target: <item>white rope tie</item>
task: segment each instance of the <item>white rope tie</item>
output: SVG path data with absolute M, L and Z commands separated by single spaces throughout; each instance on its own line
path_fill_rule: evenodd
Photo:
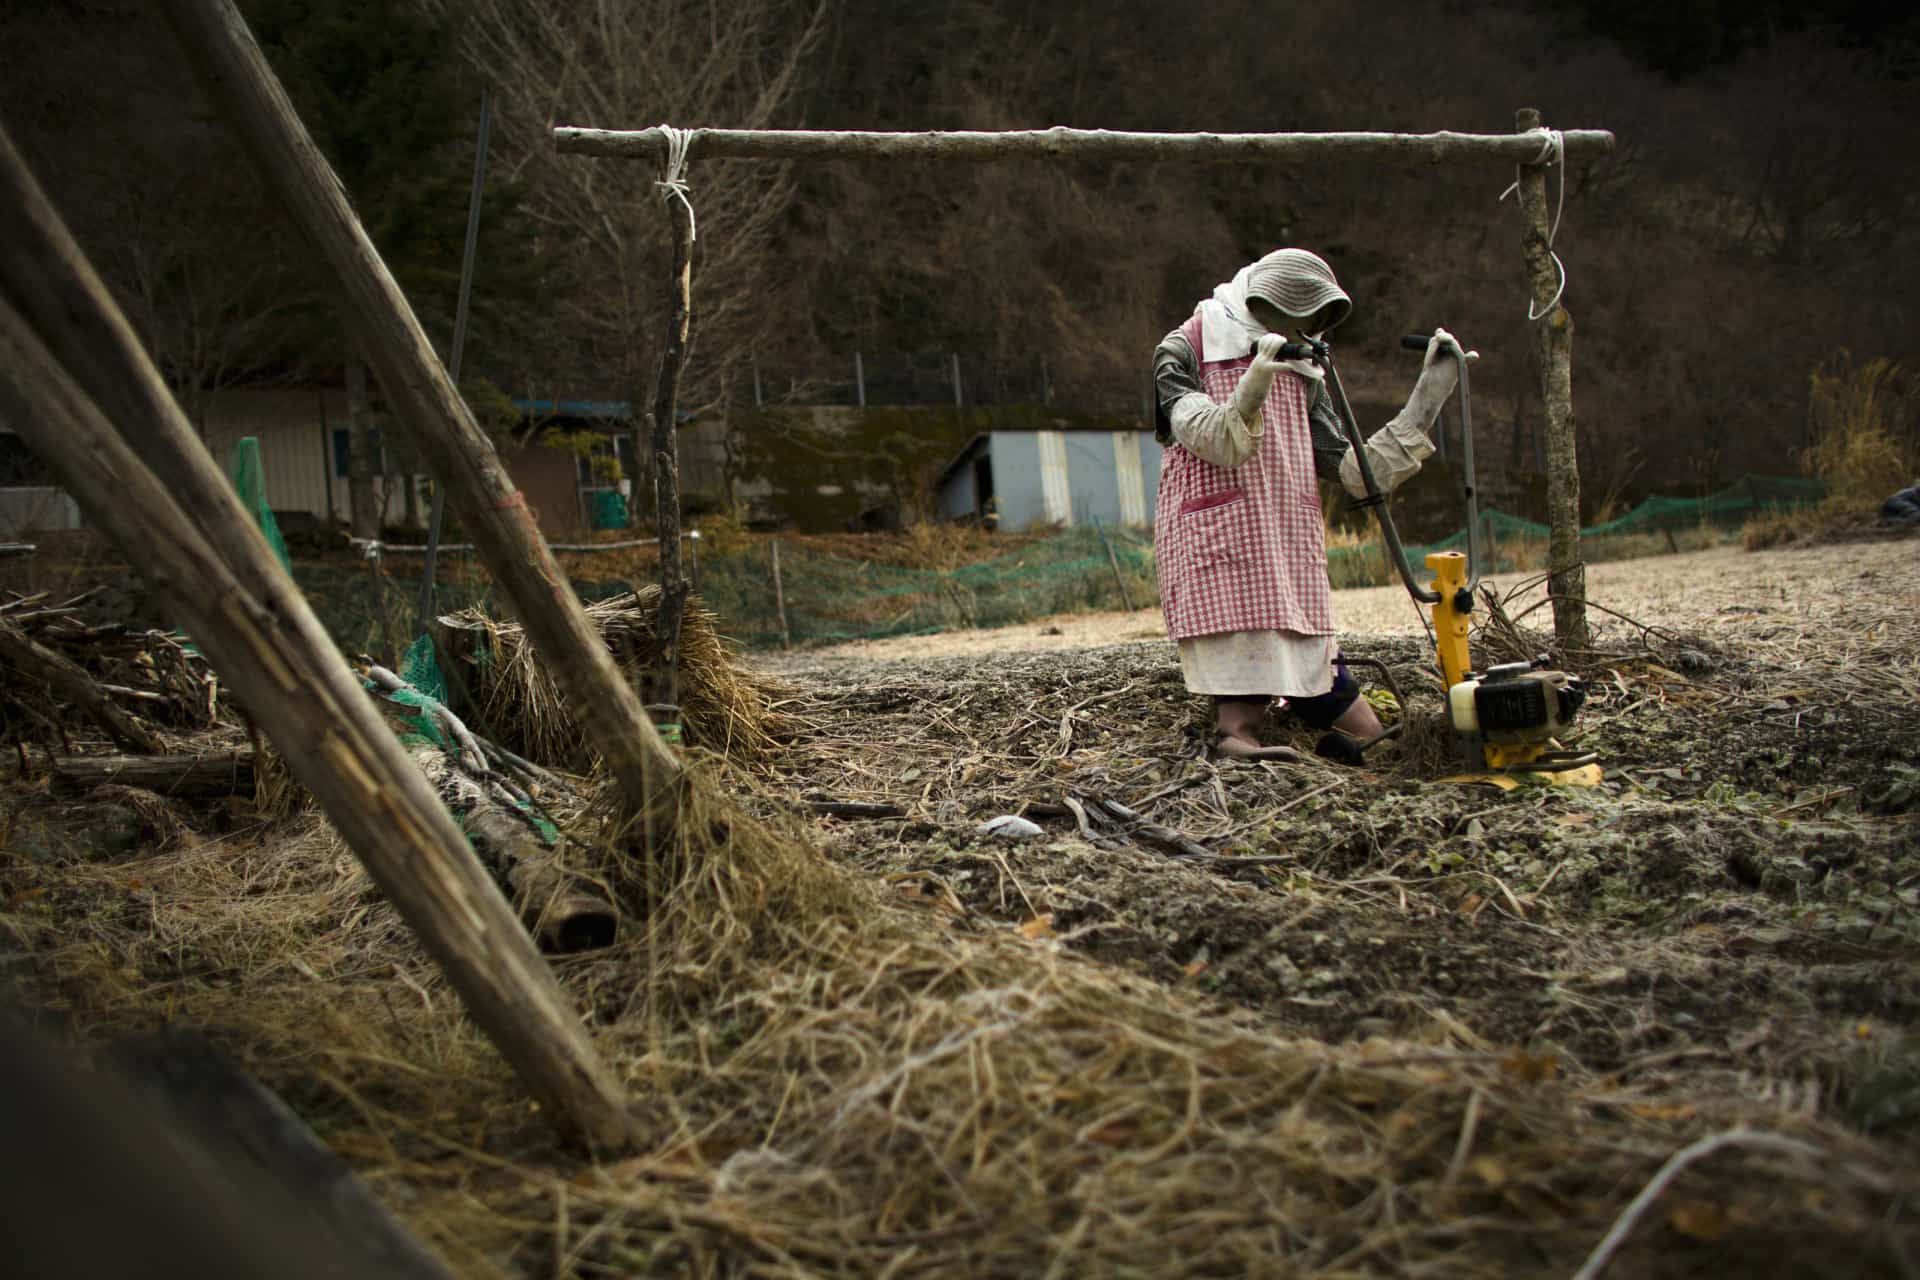
M 1549 166 L 1559 173 L 1559 186 L 1555 212 L 1547 237 L 1547 250 L 1558 275 L 1558 286 L 1547 306 L 1536 313 L 1534 303 L 1529 299 L 1528 318 L 1535 323 L 1550 314 L 1563 296 L 1567 281 L 1567 275 L 1563 262 L 1553 250 L 1553 244 L 1564 208 L 1565 188 L 1564 137 L 1561 130 L 1538 129 L 1529 132 L 1539 135 L 1542 145 L 1541 151 L 1532 164 Z M 1503 202 L 1509 195 L 1517 195 L 1520 187 L 1520 172 L 1517 166 L 1515 181 L 1500 195 Z
M 667 202 L 677 197 L 686 208 L 689 216 L 689 243 L 697 239 L 697 231 L 687 183 L 685 179 L 688 151 L 693 132 L 663 124 L 658 126 L 667 143 L 667 158 L 663 177 L 654 184 Z

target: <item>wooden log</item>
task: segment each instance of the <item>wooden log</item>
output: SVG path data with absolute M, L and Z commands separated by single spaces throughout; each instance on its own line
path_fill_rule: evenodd
M 642 816 L 655 840 L 663 840 L 677 813 L 682 770 L 594 630 L 492 444 L 476 423 L 349 203 L 341 184 L 303 126 L 231 0 L 164 0 L 162 7 L 211 101 L 291 214 L 339 288 L 346 321 L 419 450 L 494 578 L 507 593 L 543 661 L 550 667 L 582 734 L 612 776 L 629 811 Z
M 584 879 L 570 873 L 527 820 L 489 790 L 482 781 L 453 768 L 445 752 L 435 748 L 415 750 L 414 759 L 458 818 L 480 856 L 509 888 L 524 926 L 546 951 L 567 954 L 611 946 L 618 936 L 620 916 L 617 908 Z
M 681 627 L 689 588 L 681 563 L 680 499 L 677 451 L 677 391 L 691 343 L 691 284 L 693 213 L 685 197 L 670 195 L 666 202 L 672 230 L 673 256 L 668 290 L 669 312 L 666 341 L 661 357 L 651 428 L 661 586 L 656 633 L 660 649 L 652 694 L 653 702 L 677 706 Z
M 871 160 L 917 158 L 945 161 L 990 161 L 1012 159 L 1176 161 L 1212 163 L 1367 161 L 1526 163 L 1540 152 L 1540 136 L 1523 133 L 1487 135 L 1441 132 L 1417 135 L 1376 132 L 1269 133 L 1162 133 L 1054 128 L 1039 130 L 901 132 L 693 129 L 687 152 L 688 161 L 712 159 L 821 160 Z M 560 126 L 552 130 L 557 151 L 564 153 L 665 162 L 667 137 L 659 127 L 630 131 Z M 1581 130 L 1565 132 L 1568 155 L 1587 157 L 1610 151 L 1615 141 L 1610 131 Z
M 10 1176 L 0 1203 L 0 1236 L 6 1240 L 6 1271 L 12 1275 L 88 1280 L 129 1277 L 193 1277 L 211 1280 L 271 1276 L 278 1280 L 443 1280 L 448 1270 L 387 1216 L 373 1196 L 280 1103 L 248 1098 L 243 1087 L 207 1072 L 187 1085 L 149 1053 L 105 1071 L 37 1031 L 24 1017 L 0 1023 L 8 1051 L 0 1057 L 0 1119 Z
M 633 1136 L 621 1085 L 597 1056 L 575 1011 L 423 777 L 407 757 L 261 538 L 245 545 L 247 579 L 268 589 L 251 590 L 202 532 L 215 520 L 240 515 L 240 503 L 230 488 L 218 490 L 229 513 L 182 509 L 186 496 L 154 476 L 42 342 L 9 297 L 0 299 L 0 410 L 150 583 L 170 596 L 176 612 L 216 671 L 225 679 L 433 955 L 471 1012 L 561 1130 L 601 1149 L 621 1149 Z M 0 172 L 12 169 L 18 155 L 0 130 Z M 123 324 L 103 295 L 90 301 Z M 158 381 L 143 359 L 141 373 Z
M 185 755 L 124 756 L 68 756 L 52 761 L 52 783 L 58 789 L 84 792 L 105 784 L 136 787 L 175 797 L 201 799 L 253 793 L 255 754 L 251 749 L 226 752 Z
M 150 754 L 164 750 L 157 738 L 114 703 L 86 671 L 70 659 L 38 643 L 11 625 L 0 625 L 0 658 L 33 678 L 46 682 L 57 694 L 78 706 L 119 744 L 128 749 Z
M 1570 373 L 1573 321 L 1560 301 L 1562 278 L 1551 253 L 1552 210 L 1546 197 L 1549 166 L 1529 163 L 1519 169 L 1518 194 L 1523 215 L 1522 249 L 1533 313 L 1540 316 L 1533 329 L 1536 375 L 1545 416 L 1548 471 L 1549 579 L 1557 642 L 1563 654 L 1587 648 L 1584 565 L 1580 557 L 1579 472 L 1571 397 Z M 1516 126 L 1524 131 L 1542 127 L 1539 110 L 1525 107 L 1516 113 Z
M 174 1027 L 113 1045 L 108 1059 L 147 1110 L 174 1135 L 236 1180 L 263 1185 L 303 1208 L 347 1259 L 351 1274 L 371 1280 L 451 1280 L 451 1272 L 389 1213 L 365 1183 L 281 1099 L 238 1068 L 199 1034 Z

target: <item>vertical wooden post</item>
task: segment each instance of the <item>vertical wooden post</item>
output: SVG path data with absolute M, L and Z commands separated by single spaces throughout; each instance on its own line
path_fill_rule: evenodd
M 378 540 L 382 535 L 381 504 L 376 504 L 373 484 L 374 466 L 371 439 L 371 414 L 366 375 L 366 365 L 359 352 L 350 347 L 345 366 L 346 393 L 349 423 L 348 446 L 348 472 L 350 531 L 353 537 Z
M 1550 225 L 1554 214 L 1547 197 L 1549 165 L 1527 164 L 1520 167 L 1518 193 L 1523 216 L 1522 248 L 1534 313 L 1546 312 L 1534 325 L 1534 351 L 1546 429 L 1550 537 L 1548 590 L 1552 598 L 1556 640 L 1563 653 L 1588 647 L 1584 565 L 1580 556 L 1579 474 L 1571 396 L 1570 370 L 1573 323 L 1565 306 L 1554 300 L 1561 291 L 1561 276 L 1550 255 Z M 1523 132 L 1541 128 L 1540 111 L 1525 107 L 1516 113 L 1516 128 Z
M 686 200 L 676 195 L 666 201 L 672 228 L 673 260 L 669 284 L 669 319 L 657 382 L 651 432 L 660 555 L 661 594 L 656 628 L 660 649 L 652 700 L 661 704 L 678 705 L 678 675 L 680 641 L 684 607 L 689 588 L 682 566 L 680 498 L 677 451 L 677 390 L 692 338 L 691 282 L 693 214 Z
M 302 231 L 338 289 L 348 327 L 377 375 L 485 564 L 514 604 L 538 653 L 548 664 L 582 735 L 615 780 L 629 812 L 644 814 L 657 839 L 673 829 L 683 776 L 679 759 L 663 742 L 582 607 L 491 442 L 473 419 L 327 163 L 301 123 L 232 0 L 162 0 L 161 7 L 210 99 Z
M 791 644 L 787 616 L 785 608 L 779 548 L 779 539 L 771 539 L 770 546 L 771 567 L 777 617 L 781 634 L 783 649 L 791 649 Z

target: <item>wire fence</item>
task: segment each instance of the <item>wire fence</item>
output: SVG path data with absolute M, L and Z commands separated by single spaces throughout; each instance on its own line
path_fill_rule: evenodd
M 1023 544 L 1006 554 L 953 569 L 914 568 L 823 552 L 793 541 L 698 557 L 696 591 L 724 634 L 751 650 L 1011 625 L 1058 614 L 1156 605 L 1159 592 L 1150 530 L 1081 526 Z M 419 566 L 390 560 L 361 567 L 295 562 L 295 578 L 342 649 L 395 661 L 418 634 Z M 1816 481 L 1748 476 L 1718 493 L 1699 499 L 1652 498 L 1621 517 L 1582 530 L 1583 557 L 1591 561 L 1677 549 L 1671 535 L 1706 530 L 1733 531 L 1757 514 L 1819 502 L 1826 488 Z M 1482 511 L 1482 571 L 1510 570 L 1536 562 L 1551 533 L 1547 525 L 1495 510 Z M 497 615 L 507 607 L 476 560 L 460 554 L 444 558 L 436 589 L 436 611 L 446 613 L 473 606 Z M 1329 550 L 1329 573 L 1335 587 L 1388 584 L 1397 578 L 1378 539 Z M 584 603 L 604 599 L 634 588 L 633 574 L 651 575 L 651 567 L 610 557 L 604 577 L 578 571 L 571 584 Z M 1417 575 L 1425 576 L 1425 554 L 1463 548 L 1465 529 L 1447 539 L 1406 549 Z

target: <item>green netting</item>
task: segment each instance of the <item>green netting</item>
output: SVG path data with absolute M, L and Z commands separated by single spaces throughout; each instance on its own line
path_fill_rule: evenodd
M 1721 529 L 1736 528 L 1765 511 L 1817 504 L 1827 495 L 1826 483 L 1811 478 L 1747 476 L 1716 493 L 1699 499 L 1652 496 L 1619 518 L 1580 530 L 1583 542 L 1688 530 L 1708 526 Z M 1494 509 L 1480 511 L 1483 571 L 1498 571 L 1512 566 L 1501 550 L 1502 543 L 1549 540 L 1550 526 Z M 1329 552 L 1330 575 L 1336 588 L 1383 581 L 1389 571 L 1383 546 L 1376 542 Z M 1433 543 L 1406 547 L 1407 555 L 1417 574 L 1425 575 L 1424 556 L 1434 552 L 1467 549 L 1465 527 L 1449 537 Z
M 448 699 L 447 686 L 438 664 L 434 645 L 431 636 L 423 634 L 416 638 L 405 654 L 398 674 L 409 684 L 426 696 L 443 703 Z
M 596 494 L 591 505 L 591 523 L 594 530 L 621 529 L 627 528 L 630 522 L 628 505 L 624 496 L 619 491 L 607 490 Z
M 406 708 L 408 713 L 401 717 L 407 728 L 401 735 L 401 742 L 409 747 L 428 745 L 455 752 L 460 750 L 438 717 L 444 698 L 444 685 L 441 697 L 415 683 L 409 672 L 417 672 L 431 681 L 439 682 L 441 678 L 429 637 L 421 636 L 408 653 L 406 667 L 401 674 L 411 687 L 394 690 L 384 690 L 369 680 L 366 686 L 368 691 L 394 705 Z M 514 797 L 513 801 L 550 847 L 558 842 L 559 830 L 547 817 L 533 806 Z
M 725 634 L 750 647 L 819 643 L 1004 625 L 1054 614 L 1120 608 L 1123 598 L 1136 609 L 1158 603 L 1151 535 L 1143 529 L 1069 529 L 986 562 L 946 571 L 914 569 L 818 553 L 783 543 L 781 559 L 785 628 L 777 606 L 771 562 L 764 548 L 728 555 L 701 555 L 696 589 Z M 390 562 L 377 570 L 296 565 L 295 578 L 335 639 L 348 654 L 401 655 L 410 682 L 445 692 L 426 640 L 413 632 L 418 580 Z M 1651 498 L 1624 516 L 1582 531 L 1604 559 L 1608 540 L 1706 526 L 1732 528 L 1764 510 L 1817 502 L 1826 492 L 1820 481 L 1750 476 L 1704 499 Z M 1482 571 L 1511 570 L 1522 545 L 1547 541 L 1548 526 L 1497 510 L 1482 511 Z M 1378 539 L 1329 551 L 1330 576 L 1336 587 L 1375 585 L 1396 580 Z M 492 613 L 491 591 L 483 585 L 444 580 L 436 587 L 443 612 L 475 606 Z M 1408 546 L 1409 560 L 1423 578 L 1427 553 L 1464 548 L 1465 530 L 1440 541 Z M 575 581 L 577 595 L 589 602 L 629 589 L 623 581 Z M 1631 543 L 1615 541 L 1613 554 L 1641 554 Z
M 1151 539 L 1145 532 L 1121 529 L 1104 531 L 1114 550 L 1111 561 L 1099 529 L 1075 528 L 986 562 L 946 571 L 922 570 L 830 556 L 783 544 L 781 552 L 782 589 L 786 613 L 786 636 L 797 644 L 998 626 L 1063 612 L 1121 607 L 1121 592 L 1112 567 L 1117 560 L 1130 604 L 1139 609 L 1156 601 Z M 779 645 L 783 639 L 769 558 L 758 550 L 734 555 L 701 557 L 699 591 L 704 603 L 720 617 L 722 630 L 743 644 L 759 647 Z
M 259 441 L 255 436 L 241 438 L 235 445 L 231 457 L 230 474 L 243 506 L 253 515 L 267 541 L 284 568 L 292 568 L 289 554 L 268 501 Z

